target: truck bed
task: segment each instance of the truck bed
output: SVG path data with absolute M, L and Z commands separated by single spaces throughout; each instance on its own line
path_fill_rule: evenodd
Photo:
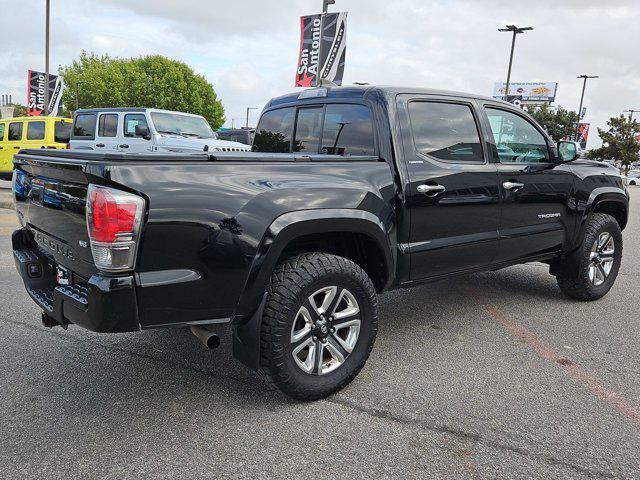
M 23 150 L 16 157 L 16 184 L 14 188 L 18 215 L 24 226 L 20 238 L 25 250 L 34 249 L 48 257 L 51 269 L 59 265 L 70 270 L 74 284 L 84 287 L 92 282 L 102 285 L 111 278 L 127 277 L 133 290 L 137 313 L 136 321 L 140 328 L 225 321 L 254 307 L 242 304 L 241 299 L 253 265 L 260 261 L 259 250 L 269 239 L 270 228 L 278 218 L 288 213 L 314 209 L 350 209 L 367 211 L 390 218 L 395 190 L 393 173 L 389 165 L 375 157 L 348 157 L 319 155 L 243 153 L 187 154 L 107 154 L 77 150 L 59 151 Z M 126 275 L 115 275 L 99 271 L 94 264 L 88 237 L 85 206 L 88 184 L 100 185 L 139 195 L 145 199 L 146 209 L 135 269 Z

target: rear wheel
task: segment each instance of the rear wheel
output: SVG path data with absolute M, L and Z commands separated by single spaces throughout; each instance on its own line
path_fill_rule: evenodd
M 558 284 L 563 293 L 573 298 L 581 300 L 596 300 L 605 295 L 613 285 L 617 276 L 622 256 L 622 236 L 620 228 L 617 222 L 611 215 L 598 213 L 592 216 L 587 226 L 582 248 L 565 261 L 566 265 L 561 265 L 557 277 Z
M 377 329 L 377 296 L 371 280 L 359 266 L 347 259 L 323 253 L 305 253 L 289 259 L 278 265 L 273 275 L 267 291 L 267 298 L 261 329 L 261 367 L 274 384 L 290 397 L 303 400 L 316 400 L 332 394 L 346 386 L 358 373 L 367 359 L 375 341 Z

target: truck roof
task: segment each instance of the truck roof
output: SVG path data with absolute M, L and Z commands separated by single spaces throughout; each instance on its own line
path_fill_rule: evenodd
M 88 113 L 118 112 L 138 112 L 142 113 L 147 112 L 154 112 L 167 113 L 198 117 L 202 117 L 199 115 L 185 112 L 173 111 L 155 108 L 139 107 L 106 107 L 104 108 L 99 108 L 79 109 L 75 111 L 75 114 Z
M 501 100 L 485 96 L 468 93 L 428 88 L 373 85 L 348 85 L 350 86 L 330 87 L 320 87 L 294 92 L 277 97 L 268 102 L 265 108 L 292 103 L 297 103 L 303 100 L 317 101 L 317 98 L 338 99 L 349 99 L 353 100 L 362 99 L 369 94 L 377 92 L 389 96 L 394 96 L 398 94 L 417 94 L 460 97 L 488 100 L 506 103 Z M 310 94 L 306 94 L 300 99 L 302 93 L 320 89 L 326 90 L 327 94 L 317 97 Z

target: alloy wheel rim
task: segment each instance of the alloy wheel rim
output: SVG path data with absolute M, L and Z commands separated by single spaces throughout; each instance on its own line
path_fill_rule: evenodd
M 590 261 L 588 271 L 589 279 L 594 286 L 599 286 L 603 284 L 610 274 L 614 263 L 615 243 L 612 235 L 608 232 L 603 232 L 598 237 L 596 241 L 593 245 L 590 254 Z
M 353 294 L 347 288 L 335 286 L 327 286 L 318 290 L 308 297 L 298 311 L 294 319 L 291 330 L 290 339 L 292 346 L 292 355 L 298 367 L 307 374 L 316 375 L 323 375 L 334 371 L 342 365 L 353 351 L 358 341 L 361 324 L 359 304 Z

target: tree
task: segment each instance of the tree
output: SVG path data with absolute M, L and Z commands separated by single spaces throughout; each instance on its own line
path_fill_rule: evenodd
M 548 105 L 545 104 L 530 111 L 529 112 L 541 126 L 542 125 L 555 141 L 558 142 L 564 138 L 570 138 L 575 135 L 576 123 L 579 121 L 577 112 L 567 110 L 561 107 L 552 110 Z
M 185 63 L 157 55 L 125 59 L 89 54 L 83 51 L 79 58 L 70 65 L 59 67 L 59 74 L 63 76 L 66 88 L 61 99 L 68 110 L 75 109 L 76 101 L 79 108 L 130 107 L 142 107 L 168 109 L 201 115 L 206 118 L 214 130 L 220 127 L 224 122 L 224 109 L 211 84 L 201 75 L 197 74 Z
M 598 129 L 598 133 L 603 143 L 602 147 L 592 150 L 588 153 L 588 157 L 594 159 L 600 159 L 613 160 L 625 167 L 625 173 L 627 173 L 631 164 L 639 160 L 640 146 L 638 139 L 638 135 L 640 135 L 640 123 L 623 115 L 617 117 L 613 117 L 607 122 L 608 130 Z

